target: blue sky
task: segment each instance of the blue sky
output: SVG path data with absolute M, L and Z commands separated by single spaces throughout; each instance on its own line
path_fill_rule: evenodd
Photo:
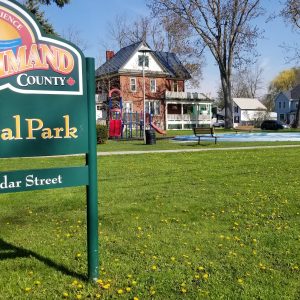
M 109 23 L 113 23 L 115 16 L 120 15 L 124 15 L 130 20 L 142 15 L 149 15 L 146 5 L 146 0 L 112 0 L 108 1 L 100 0 L 84 0 L 86 1 L 71 0 L 70 4 L 61 9 L 54 6 L 43 7 L 46 16 L 53 25 L 57 32 L 61 33 L 68 28 L 72 27 L 79 31 L 80 36 L 88 43 L 88 48 L 85 52 L 86 56 L 96 57 L 96 62 L 100 60 L 104 61 L 105 54 L 104 43 L 109 44 L 105 41 L 109 38 L 108 33 Z M 264 39 L 258 41 L 258 45 L 257 50 L 260 55 L 259 63 L 264 69 L 264 87 L 266 88 L 271 80 L 281 71 L 294 65 L 285 63 L 285 53 L 279 46 L 285 42 L 291 44 L 299 39 L 300 35 L 292 31 L 290 27 L 285 25 L 281 19 L 266 23 L 264 17 L 259 19 L 257 25 L 264 29 Z M 215 96 L 215 92 L 218 87 L 219 77 L 218 71 L 213 60 L 209 54 L 206 57 L 206 65 L 203 71 L 203 79 L 200 84 L 200 91 Z M 280 0 L 263 0 L 262 2 L 269 14 L 278 8 Z M 266 90 L 261 90 L 259 94 L 263 94 Z M 119 49 L 111 49 L 116 51 Z

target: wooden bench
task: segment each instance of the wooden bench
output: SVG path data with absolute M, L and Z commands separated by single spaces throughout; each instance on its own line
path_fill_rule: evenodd
M 237 132 L 235 133 L 238 133 L 238 131 L 248 131 L 250 132 L 254 130 L 254 125 L 240 125 L 236 127 L 233 129 Z
M 214 138 L 215 140 L 215 145 L 217 142 L 217 136 L 215 136 L 214 132 L 214 128 L 209 128 L 195 127 L 197 128 L 193 128 L 194 135 L 197 137 L 198 137 L 198 144 L 200 144 L 200 139 L 201 137 L 205 137 Z M 205 134 L 209 134 L 211 136 L 203 135 Z

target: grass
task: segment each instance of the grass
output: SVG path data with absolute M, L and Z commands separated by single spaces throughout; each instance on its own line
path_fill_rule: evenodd
M 181 130 L 176 131 L 167 131 L 167 138 L 163 138 L 159 135 L 156 135 L 157 139 L 156 144 L 152 145 L 145 145 L 144 140 L 133 140 L 129 141 L 114 139 L 116 140 L 108 140 L 106 144 L 98 145 L 98 151 L 108 152 L 115 151 L 141 151 L 158 150 L 181 149 L 216 148 L 246 147 L 249 146 L 259 146 L 282 145 L 299 145 L 300 142 L 225 142 L 219 141 L 215 145 L 213 139 L 205 141 L 201 141 L 201 143 L 199 146 L 197 141 L 193 142 L 173 142 L 170 138 L 179 135 L 193 135 L 192 130 Z M 232 130 L 216 129 L 216 134 L 221 134 L 232 133 Z M 284 130 L 284 132 L 291 132 L 292 130 Z M 293 132 L 297 132 L 297 130 L 293 130 Z
M 105 157 L 99 158 L 99 221 L 101 270 L 99 283 L 95 285 L 86 282 L 86 229 L 84 188 L 75 188 L 0 195 L 0 275 L 1 299 L 135 299 L 246 299 L 300 299 L 299 271 L 300 263 L 300 221 L 299 149 L 259 149 L 259 150 L 168 154 L 152 154 Z M 8 159 L 0 161 L 1 170 L 58 166 L 83 164 L 82 158 L 78 157 L 49 159 Z

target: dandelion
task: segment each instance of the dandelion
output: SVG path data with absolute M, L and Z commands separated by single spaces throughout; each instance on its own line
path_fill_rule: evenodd
M 209 275 L 210 274 L 207 273 L 203 274 L 202 278 L 205 280 L 207 280 L 209 276 Z
M 177 259 L 175 257 L 171 257 L 171 261 L 175 261 Z
M 65 298 L 69 297 L 69 294 L 67 292 L 63 292 L 63 297 Z
M 140 226 L 136 228 L 139 230 L 140 232 L 142 229 Z
M 24 292 L 28 292 L 27 293 L 31 291 L 31 288 L 30 287 L 26 287 L 24 290 L 26 291 Z
M 81 253 L 77 253 L 76 255 L 76 259 L 79 259 L 81 257 Z
M 34 282 L 35 285 L 40 285 L 41 283 L 41 282 L 37 280 L 37 281 Z
M 96 294 L 95 296 L 97 299 L 101 298 L 101 295 L 100 294 Z
M 258 242 L 256 241 L 258 240 L 254 239 L 251 241 L 255 244 Z
M 134 297 L 133 300 L 139 300 L 139 298 L 138 297 Z
M 77 294 L 76 297 L 76 299 L 82 299 L 82 295 L 81 294 Z
M 239 278 L 237 281 L 239 285 L 240 283 L 242 286 L 243 282 L 244 284 L 243 279 Z
M 199 266 L 198 269 L 199 271 L 203 271 L 204 269 L 204 267 L 203 266 Z
M 123 289 L 120 289 L 116 292 L 120 295 L 123 294 L 124 290 L 123 292 Z
M 103 289 L 108 290 L 110 288 L 110 284 L 108 283 L 104 285 L 102 285 L 102 287 Z
M 78 283 L 77 279 L 76 281 L 75 279 L 72 283 L 72 286 L 76 286 Z M 97 281 L 99 283 L 100 283 L 98 279 Z M 101 282 L 102 284 L 102 279 Z
M 157 266 L 154 265 L 150 268 L 154 271 L 157 270 Z
M 133 275 L 129 274 L 128 273 L 127 278 L 132 278 L 132 276 Z
M 185 288 L 181 288 L 181 292 L 184 293 L 188 292 L 187 291 L 187 289 Z
M 137 281 L 134 281 L 134 279 L 131 283 L 132 286 L 136 286 L 137 285 Z
M 130 287 L 126 287 L 126 292 L 130 292 L 131 290 L 131 288 Z

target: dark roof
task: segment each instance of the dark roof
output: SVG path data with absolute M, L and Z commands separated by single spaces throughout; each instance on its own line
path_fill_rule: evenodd
M 153 52 L 160 62 L 167 70 L 171 77 L 187 79 L 190 79 L 191 77 L 190 73 L 187 70 L 182 64 L 178 58 L 175 53 L 165 52 L 161 52 L 155 51 L 157 52 Z
M 298 100 L 300 97 L 300 85 L 298 85 L 292 89 L 291 92 L 291 98 L 294 99 Z
M 96 76 L 97 77 L 110 74 L 117 73 L 120 68 L 128 61 L 131 56 L 139 46 L 142 42 L 138 42 L 130 45 L 119 50 L 111 59 L 107 61 L 97 69 L 95 74 Z
M 144 42 L 137 42 L 121 49 L 109 60 L 102 65 L 97 69 L 95 74 L 97 78 L 106 75 L 114 74 L 118 73 L 121 68 L 130 58 L 140 46 Z M 170 77 L 184 79 L 189 79 L 192 77 L 174 53 L 153 51 L 152 53 L 168 74 Z

